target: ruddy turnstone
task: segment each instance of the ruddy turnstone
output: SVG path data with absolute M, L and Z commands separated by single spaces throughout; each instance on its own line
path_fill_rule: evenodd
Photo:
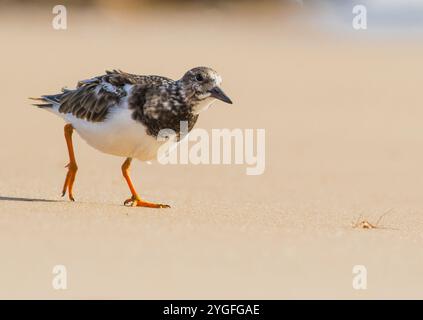
M 124 205 L 155 208 L 165 208 L 170 206 L 143 201 L 136 191 L 129 175 L 129 168 L 133 158 L 146 161 L 156 158 L 158 150 L 164 142 L 156 139 L 161 129 L 169 129 L 179 133 L 181 121 L 186 121 L 190 131 L 198 119 L 199 113 L 207 108 L 217 99 L 227 103 L 233 103 L 220 87 L 221 77 L 213 69 L 205 67 L 197 67 L 186 72 L 181 79 L 175 81 L 165 77 L 151 75 L 147 76 L 137 75 L 115 70 L 106 72 L 106 74 L 78 82 L 76 90 L 62 89 L 62 93 L 51 95 L 45 95 L 35 99 L 43 102 L 35 105 L 62 117 L 68 123 L 63 127 L 69 155 L 68 170 L 62 192 L 62 197 L 68 192 L 69 200 L 74 201 L 73 190 L 77 167 L 72 140 L 72 134 L 74 130 L 90 145 L 96 149 L 106 153 L 127 158 L 121 168 L 123 176 L 128 184 L 132 197 L 125 201 Z

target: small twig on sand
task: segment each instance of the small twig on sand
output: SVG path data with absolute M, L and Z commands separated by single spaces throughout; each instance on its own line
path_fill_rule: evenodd
M 362 219 L 362 215 L 360 215 L 356 222 L 352 222 L 352 226 L 353 228 L 366 229 L 386 229 L 397 230 L 399 229 L 390 228 L 379 226 L 379 224 L 384 216 L 385 216 L 392 211 L 392 208 L 382 214 L 378 219 L 375 224 L 370 223 L 368 220 Z

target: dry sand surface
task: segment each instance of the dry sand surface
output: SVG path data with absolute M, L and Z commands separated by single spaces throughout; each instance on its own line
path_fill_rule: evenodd
M 0 13 L 2 115 L 0 124 L 0 298 L 423 298 L 423 145 L 422 66 L 423 46 L 412 40 L 347 39 L 288 22 L 281 16 L 244 17 L 206 12 L 201 15 L 172 13 L 114 16 L 106 12 L 69 12 L 68 31 L 53 31 L 50 10 L 4 11 Z M 244 165 L 208 166 L 181 165 L 167 166 L 135 162 L 131 173 L 142 195 L 149 200 L 169 203 L 173 208 L 164 210 L 123 207 L 122 202 L 129 194 L 120 172 L 122 159 L 97 152 L 76 136 L 75 141 L 79 170 L 75 187 L 76 203 L 71 203 L 60 197 L 67 159 L 61 119 L 29 105 L 27 97 L 56 92 L 63 86 L 73 87 L 77 80 L 100 74 L 106 69 L 119 68 L 133 73 L 166 75 L 177 79 L 188 68 L 199 65 L 212 66 L 224 76 L 223 87 L 235 102 L 231 107 L 219 102 L 200 117 L 197 128 L 266 128 L 266 172 L 260 176 L 246 176 Z M 68 273 L 68 290 L 55 292 L 52 287 L 52 267 L 58 264 L 66 265 Z M 353 265 L 366 265 L 368 273 L 368 289 L 359 291 L 352 289 Z M 380 225 L 387 229 L 359 230 L 350 226 L 360 215 L 372 222 L 389 209 Z

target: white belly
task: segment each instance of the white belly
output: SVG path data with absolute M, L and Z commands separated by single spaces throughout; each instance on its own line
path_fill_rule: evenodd
M 135 158 L 144 161 L 155 159 L 157 155 L 157 151 L 164 142 L 158 141 L 153 137 L 147 134 L 146 129 L 143 124 L 132 119 L 131 115 L 132 111 L 125 107 L 116 108 L 110 112 L 105 121 L 101 122 L 90 122 L 77 118 L 71 114 L 62 114 L 62 117 L 73 126 L 76 131 L 89 145 L 102 152 L 118 156 Z

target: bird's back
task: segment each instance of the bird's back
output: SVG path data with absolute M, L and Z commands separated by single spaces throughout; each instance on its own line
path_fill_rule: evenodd
M 136 75 L 117 70 L 106 71 L 106 74 L 78 82 L 76 89 L 71 90 L 67 89 L 62 89 L 62 93 L 51 95 L 44 95 L 37 100 L 42 100 L 43 104 L 37 104 L 37 106 L 45 108 L 55 108 L 57 112 L 64 114 L 71 114 L 76 117 L 91 122 L 100 122 L 105 120 L 112 108 L 120 105 L 122 101 L 129 95 L 130 88 L 134 85 L 142 87 L 158 87 L 173 82 L 171 79 L 159 76 L 146 76 Z

